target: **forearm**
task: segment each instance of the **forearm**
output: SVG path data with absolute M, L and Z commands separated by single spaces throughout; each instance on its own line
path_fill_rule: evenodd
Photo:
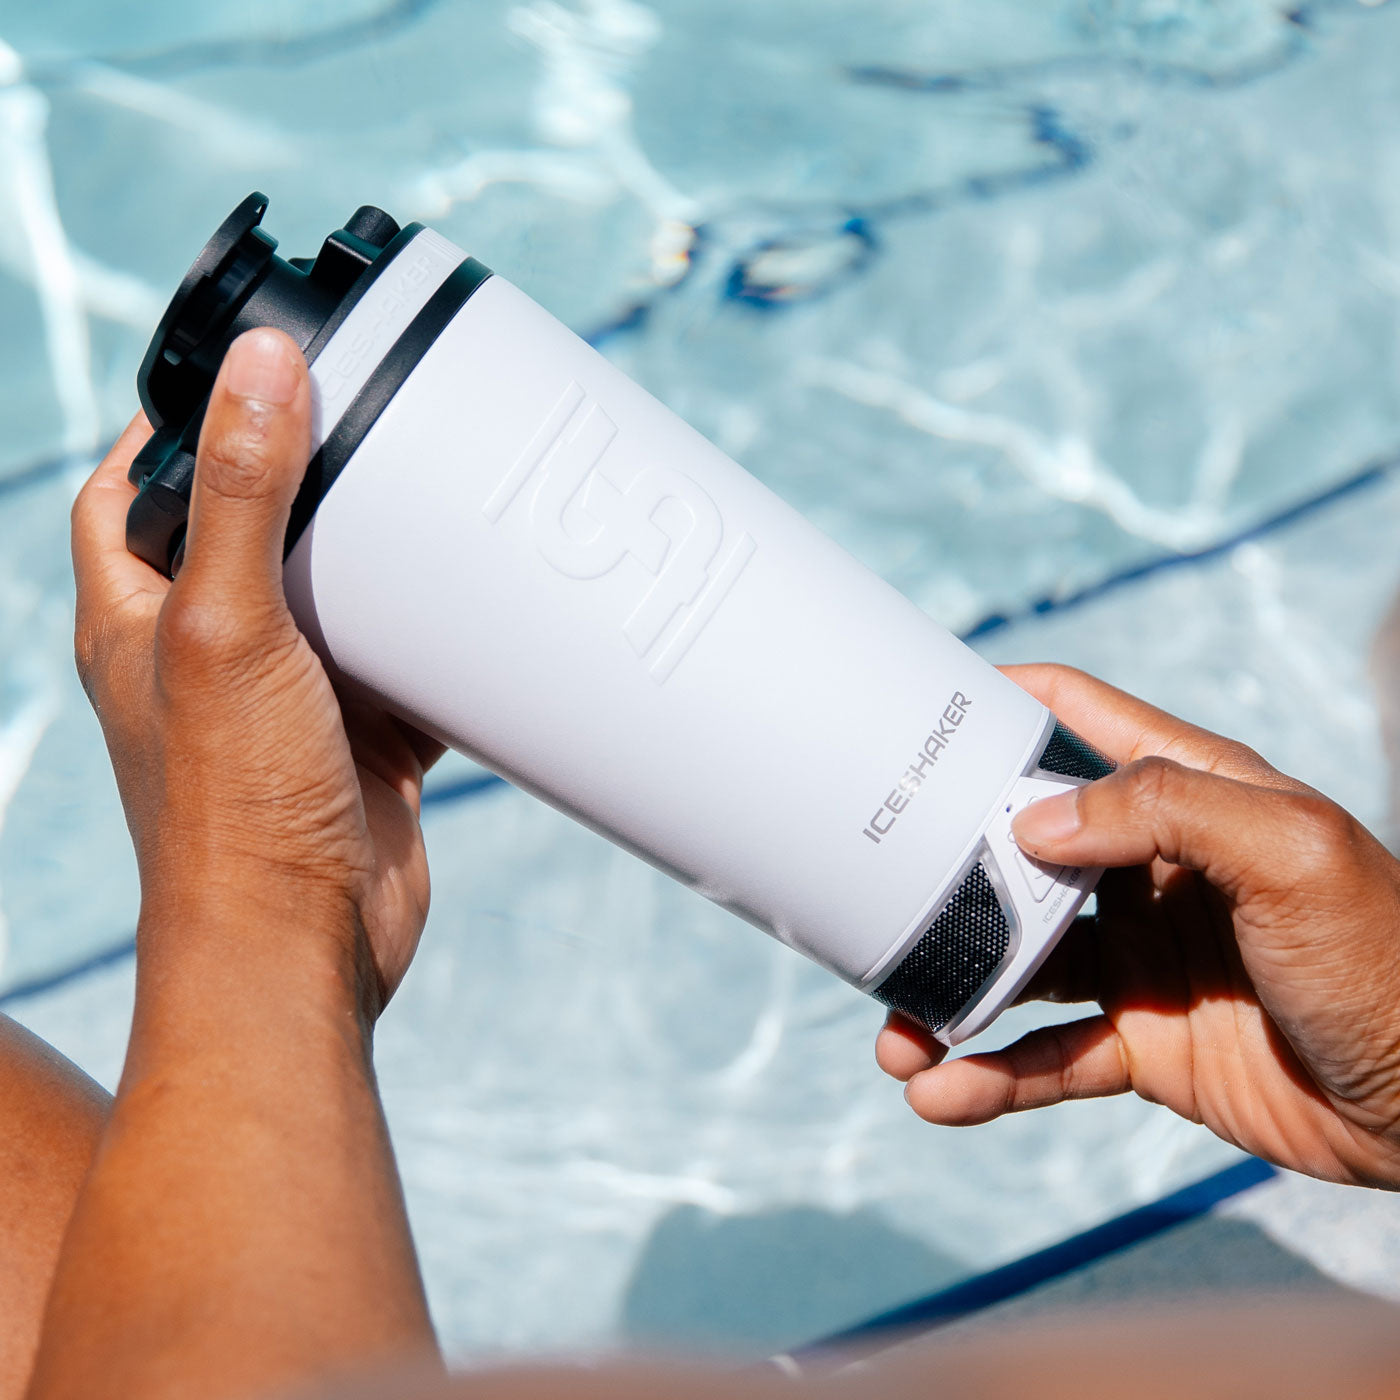
M 261 910 L 236 916 L 227 902 L 212 911 L 161 912 L 143 917 L 141 944 L 159 950 L 141 963 L 132 1039 L 114 1110 L 66 1237 L 46 1318 L 31 1398 L 97 1394 L 244 1396 L 376 1358 L 431 1349 L 433 1340 L 399 1184 L 373 1076 L 362 975 L 353 957 L 354 939 L 321 936 L 308 913 L 279 927 Z

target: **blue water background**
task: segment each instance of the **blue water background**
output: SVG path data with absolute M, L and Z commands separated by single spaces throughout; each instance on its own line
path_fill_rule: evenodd
M 1346 0 L 1286 6 L 1257 0 L 865 0 L 304 3 L 70 4 L 0 8 L 0 988 L 31 987 L 110 949 L 102 967 L 10 1007 L 110 1082 L 121 1062 L 137 896 L 128 842 L 97 729 L 71 673 L 66 511 L 76 485 L 134 408 L 134 368 L 167 294 L 216 222 L 252 187 L 273 197 L 267 224 L 288 254 L 307 254 L 362 201 L 429 221 L 534 295 L 939 620 L 976 636 L 992 659 L 1065 659 L 1244 740 L 1383 826 L 1388 783 L 1366 656 L 1400 574 L 1400 78 L 1400 6 Z M 1136 1101 L 1078 1105 L 960 1133 L 919 1125 L 871 1063 L 879 1008 L 550 811 L 451 761 L 426 816 L 436 900 L 422 957 L 380 1031 L 380 1073 L 438 1322 L 459 1355 L 673 1343 L 755 1351 L 801 1343 L 1091 1224 L 1230 1159 L 1209 1137 Z

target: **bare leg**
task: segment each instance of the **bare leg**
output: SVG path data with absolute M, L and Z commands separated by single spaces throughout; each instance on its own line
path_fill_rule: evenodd
M 37 1347 L 41 1319 L 65 1228 L 110 1110 L 111 1096 L 62 1055 L 7 1017 L 0 1015 L 0 1400 L 19 1400 L 27 1386 Z

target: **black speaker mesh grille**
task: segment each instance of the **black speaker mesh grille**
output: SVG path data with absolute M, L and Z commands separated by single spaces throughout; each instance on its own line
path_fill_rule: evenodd
M 1061 724 L 1057 722 L 1043 753 L 1037 762 L 1038 767 L 1048 772 L 1091 780 L 1101 778 L 1113 772 L 1117 766 L 1110 759 L 1085 740 Z
M 1009 925 L 989 877 L 980 863 L 973 867 L 946 907 L 884 982 L 871 994 L 933 1032 L 941 1030 L 961 1011 L 1003 961 L 1009 944 Z

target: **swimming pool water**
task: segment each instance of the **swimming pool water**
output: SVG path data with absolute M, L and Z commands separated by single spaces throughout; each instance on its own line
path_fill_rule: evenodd
M 1180 0 L 659 2 L 146 4 L 134 12 L 78 0 L 62 8 L 0 7 L 0 915 L 7 938 L 0 987 L 33 987 L 108 949 L 111 962 L 8 1006 L 110 1081 L 121 1061 L 137 890 L 101 739 L 71 673 L 66 507 L 94 452 L 131 414 L 135 365 L 167 295 L 216 222 L 252 187 L 266 190 L 284 254 L 308 253 L 362 201 L 430 221 L 535 296 L 882 574 L 996 660 L 1065 659 L 1244 740 L 1380 824 L 1389 791 L 1365 655 L 1398 576 L 1400 418 L 1400 10 L 1392 4 Z M 878 1007 L 512 789 L 457 793 L 471 770 L 444 764 L 426 820 L 436 898 L 423 954 L 380 1031 L 379 1067 L 439 1325 L 460 1355 L 674 1342 L 755 1351 L 796 1344 L 1068 1233 L 1229 1159 L 1200 1132 L 1137 1102 L 1076 1105 L 959 1133 L 919 1125 L 871 1062 Z

